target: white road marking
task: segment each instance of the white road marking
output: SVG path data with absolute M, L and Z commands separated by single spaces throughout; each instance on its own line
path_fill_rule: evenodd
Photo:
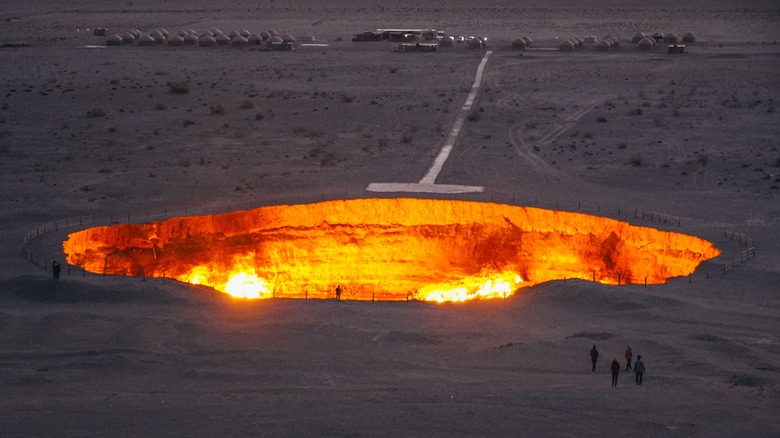
M 480 186 L 446 185 L 437 185 L 435 182 L 451 152 L 479 91 L 483 78 L 485 66 L 492 51 L 487 51 L 477 69 L 475 80 L 465 101 L 455 120 L 442 148 L 427 173 L 417 184 L 411 183 L 370 183 L 366 190 L 377 192 L 406 192 L 429 193 L 460 193 L 481 192 L 485 189 Z
M 370 183 L 366 190 L 374 192 L 402 192 L 425 193 L 455 194 L 460 193 L 484 192 L 484 187 L 480 186 L 452 185 L 420 183 Z

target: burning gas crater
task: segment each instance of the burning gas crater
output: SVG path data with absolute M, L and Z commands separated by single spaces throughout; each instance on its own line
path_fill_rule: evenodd
M 411 298 L 438 302 L 507 297 L 519 288 L 553 280 L 578 278 L 609 284 L 642 283 L 655 284 L 692 273 L 700 263 L 721 254 L 710 242 L 688 235 L 632 225 L 612 219 L 567 212 L 466 201 L 414 199 L 361 199 L 332 201 L 305 205 L 274 206 L 209 216 L 179 217 L 160 222 L 95 227 L 71 234 L 63 246 L 68 262 L 91 272 L 172 278 L 188 283 L 208 285 L 235 296 L 249 298 L 334 298 L 336 285 L 342 286 L 342 299 L 365 300 L 405 300 Z

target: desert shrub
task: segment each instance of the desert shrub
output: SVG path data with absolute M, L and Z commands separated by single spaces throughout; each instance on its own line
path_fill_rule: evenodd
M 250 101 L 248 100 L 244 100 L 239 106 L 240 109 L 250 109 L 254 108 L 254 104 Z
M 675 109 L 677 108 L 673 109 L 672 114 L 674 117 L 679 117 L 681 116 L 681 112 L 677 109 Z
M 189 119 L 183 122 L 183 126 L 186 127 L 190 126 L 195 124 L 195 122 Z
M 309 138 L 318 138 L 323 136 L 325 132 L 318 128 L 307 128 L 304 133 L 304 137 Z
M 634 116 L 638 116 L 643 114 L 643 110 L 640 108 L 636 108 L 630 112 L 629 115 Z
M 264 119 L 265 117 L 263 113 L 258 113 L 255 115 L 255 119 L 258 121 L 260 121 Z
M 159 103 L 155 105 L 154 109 L 159 111 L 167 109 L 166 108 L 166 107 L 163 103 Z
M 481 115 L 479 112 L 475 112 L 473 111 L 467 116 L 467 120 L 473 122 L 475 122 L 481 120 Z
M 342 103 L 351 103 L 355 100 L 354 96 L 350 96 L 350 95 L 345 94 L 343 95 L 342 96 Z
M 585 132 L 582 137 L 585 139 L 591 139 L 593 138 L 593 134 L 590 132 Z
M 389 146 L 389 142 L 388 138 L 383 136 L 384 137 L 379 138 L 377 142 L 378 147 L 380 151 L 385 149 Z
M 607 121 L 607 119 L 605 117 L 601 116 L 599 116 L 596 120 L 597 123 L 606 123 Z
M 297 125 L 293 127 L 292 128 L 292 132 L 295 134 L 301 134 L 305 132 L 306 131 L 306 127 L 301 125 Z
M 631 166 L 636 167 L 642 166 L 643 163 L 642 158 L 639 154 L 636 154 L 631 157 L 628 162 Z
M 619 149 L 626 149 L 628 145 L 624 142 L 622 142 L 617 145 L 618 150 Z
M 708 155 L 704 154 L 700 154 L 702 155 L 699 155 L 698 160 L 701 165 L 705 166 L 708 164 L 709 160 L 709 159 Z
M 401 141 L 402 143 L 407 144 L 412 143 L 413 139 L 410 135 L 404 135 L 403 137 L 402 135 Z
M 217 105 L 215 106 L 210 106 L 210 113 L 213 115 L 224 115 L 225 111 L 222 105 Z
M 336 164 L 335 159 L 335 155 L 331 152 L 324 152 L 321 158 L 320 163 L 321 166 L 333 166 Z
M 94 108 L 88 111 L 87 110 L 86 117 L 89 118 L 93 118 L 104 117 L 106 116 L 106 112 L 104 109 L 100 108 Z
M 397 73 L 398 69 L 398 67 L 390 67 L 389 70 L 389 72 L 393 74 Z
M 529 129 L 528 130 L 532 129 L 536 129 L 538 125 L 536 124 L 538 123 L 534 122 L 529 121 L 524 124 L 525 129 Z
M 188 82 L 183 81 L 179 82 L 168 82 L 169 91 L 174 94 L 188 94 L 190 91 L 190 85 Z

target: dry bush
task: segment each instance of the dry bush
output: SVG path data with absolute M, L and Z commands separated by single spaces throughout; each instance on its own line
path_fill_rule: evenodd
M 86 117 L 89 118 L 93 118 L 104 117 L 106 116 L 106 112 L 104 109 L 100 108 L 94 108 L 88 111 L 87 110 Z
M 174 94 L 186 94 L 190 93 L 190 84 L 184 80 L 179 82 L 168 82 L 167 84 L 169 87 L 169 91 Z

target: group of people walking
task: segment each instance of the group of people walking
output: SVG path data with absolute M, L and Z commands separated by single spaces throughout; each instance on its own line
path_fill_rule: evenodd
M 645 370 L 645 366 L 641 355 L 637 355 L 637 360 L 633 365 L 633 369 L 635 376 L 635 382 L 637 386 L 641 386 Z M 618 377 L 621 370 L 621 366 L 617 358 L 614 357 L 610 367 L 612 375 L 612 386 L 617 387 Z M 625 371 L 632 370 L 632 366 L 633 352 L 630 344 L 623 353 L 626 360 L 626 364 Z M 592 365 L 592 371 L 595 371 L 599 353 L 595 345 L 593 345 L 590 354 Z

